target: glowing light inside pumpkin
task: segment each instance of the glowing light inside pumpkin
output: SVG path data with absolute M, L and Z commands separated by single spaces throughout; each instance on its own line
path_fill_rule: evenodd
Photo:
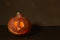
M 18 21 L 15 21 L 14 24 L 15 28 L 18 24 Z
M 20 23 L 20 27 L 24 27 L 24 23 L 21 21 Z
M 17 29 L 18 30 L 20 30 L 20 27 L 18 27 L 18 21 L 16 21 L 15 20 L 14 25 Z
M 17 27 L 18 32 L 20 29 L 20 27 Z
M 21 13 L 17 12 L 17 15 L 11 19 L 10 20 L 8 23 L 8 28 L 11 33 L 18 35 L 22 35 L 23 33 L 23 35 L 27 33 L 31 30 L 31 26 L 29 21 L 26 19 L 25 18 Z

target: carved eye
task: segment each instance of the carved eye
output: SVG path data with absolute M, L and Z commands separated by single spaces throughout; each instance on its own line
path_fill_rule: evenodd
M 18 26 L 18 21 L 16 21 L 13 23 L 15 27 Z
M 24 27 L 24 22 L 22 20 L 20 23 L 20 27 L 24 28 L 22 27 Z

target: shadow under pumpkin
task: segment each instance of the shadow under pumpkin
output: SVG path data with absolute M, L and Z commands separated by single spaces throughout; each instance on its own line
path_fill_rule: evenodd
M 40 33 L 41 29 L 41 26 L 40 26 L 36 24 L 32 24 L 32 29 L 30 30 L 31 31 L 24 35 L 15 35 L 9 32 L 7 25 L 1 25 L 0 30 L 0 36 L 4 37 L 5 36 L 11 37 L 14 36 L 18 36 L 18 37 L 22 36 L 20 37 L 25 36 L 23 37 L 28 36 L 30 36 Z

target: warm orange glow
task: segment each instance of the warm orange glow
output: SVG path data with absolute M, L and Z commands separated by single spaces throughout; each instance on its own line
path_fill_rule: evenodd
M 24 27 L 24 23 L 22 22 L 20 22 L 20 27 Z
M 14 24 L 15 28 L 18 24 L 18 21 L 15 21 Z
M 22 34 L 20 33 L 15 32 L 10 28 L 8 27 L 9 31 L 10 31 L 15 34 Z
M 16 21 L 15 20 L 14 25 L 17 29 L 18 30 L 20 30 L 20 27 L 18 27 L 18 21 Z
M 17 27 L 18 32 L 20 29 L 20 27 Z
M 16 16 L 11 18 L 8 23 L 8 28 L 10 32 L 16 35 L 24 35 L 30 31 L 31 29 L 31 24 L 28 19 L 24 17 L 21 13 L 17 12 L 17 15 Z

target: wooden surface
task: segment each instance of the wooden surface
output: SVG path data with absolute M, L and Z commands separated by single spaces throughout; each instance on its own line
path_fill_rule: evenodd
M 32 27 L 32 30 L 29 32 L 31 33 L 29 33 L 24 36 L 19 36 L 11 34 L 8 30 L 6 25 L 0 25 L 0 40 L 60 40 L 60 26 L 45 26 L 45 27 L 34 24 Z

